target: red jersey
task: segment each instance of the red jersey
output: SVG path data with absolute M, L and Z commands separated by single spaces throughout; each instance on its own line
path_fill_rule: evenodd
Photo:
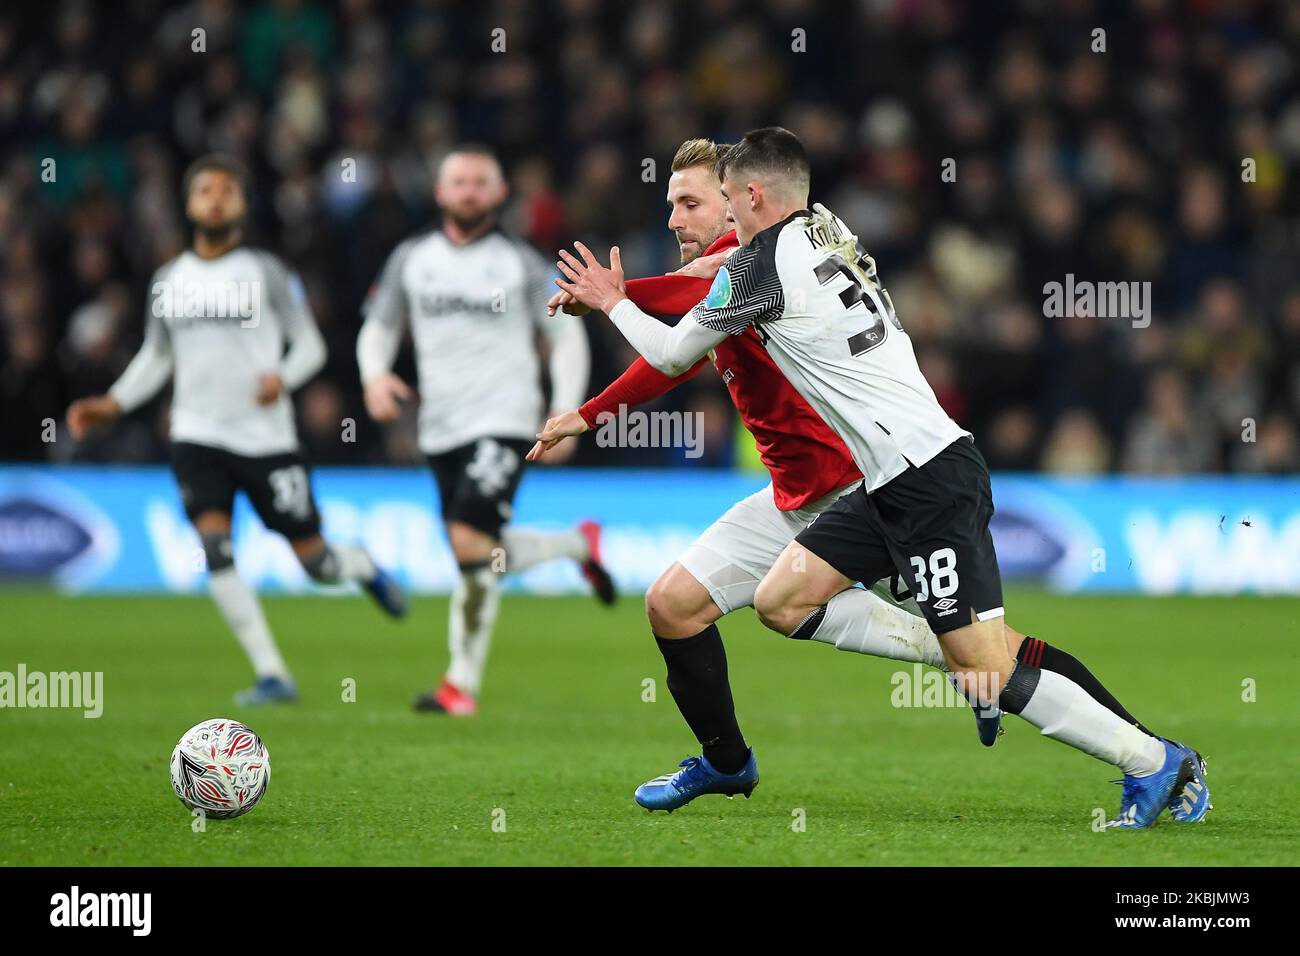
M 862 477 L 845 445 L 786 379 L 759 340 L 752 326 L 741 334 L 729 336 L 710 354 L 748 431 L 755 437 L 757 450 L 772 479 L 775 505 L 782 511 L 797 510 Z M 617 414 L 620 404 L 630 407 L 655 399 L 700 372 L 708 360 L 704 359 L 676 379 L 655 370 L 640 357 L 612 385 L 582 406 L 579 412 L 590 427 L 597 427 L 597 416 L 603 412 Z M 669 275 L 628 281 L 627 296 L 648 314 L 682 316 L 707 296 L 712 280 L 682 275 Z M 717 239 L 703 254 L 708 255 L 739 245 L 734 230 Z

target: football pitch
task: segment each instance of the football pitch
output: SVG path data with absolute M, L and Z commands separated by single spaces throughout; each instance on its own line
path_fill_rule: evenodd
M 41 591 L 0 592 L 0 672 L 103 671 L 104 709 L 98 720 L 71 709 L 0 709 L 0 865 L 1057 865 L 1294 865 L 1300 857 L 1300 806 L 1284 798 L 1300 775 L 1300 651 L 1296 643 L 1300 602 L 1282 598 L 1063 597 L 1019 589 L 1007 595 L 1013 625 L 1077 654 L 1149 727 L 1198 747 L 1207 758 L 1214 808 L 1204 825 L 1162 824 L 1142 833 L 1096 832 L 1098 809 L 1113 816 L 1120 794 L 1114 769 L 1044 738 L 1013 716 L 993 750 L 981 748 L 967 707 L 895 707 L 897 671 L 912 679 L 912 667 L 779 638 L 744 611 L 721 622 L 741 724 L 758 757 L 762 781 L 751 800 L 704 797 L 673 814 L 649 814 L 632 803 L 633 788 L 699 750 L 675 709 L 637 597 L 626 596 L 612 612 L 578 598 L 504 597 L 479 717 L 465 721 L 415 714 L 409 705 L 414 692 L 434 683 L 445 663 L 445 599 L 417 599 L 405 622 L 386 621 L 360 596 L 267 597 L 265 609 L 303 693 L 301 704 L 274 709 L 237 709 L 230 694 L 251 681 L 244 659 L 206 597 L 64 597 Z M 168 783 L 168 756 L 183 730 L 215 715 L 242 719 L 268 745 L 273 774 L 266 797 L 249 815 L 196 830 Z

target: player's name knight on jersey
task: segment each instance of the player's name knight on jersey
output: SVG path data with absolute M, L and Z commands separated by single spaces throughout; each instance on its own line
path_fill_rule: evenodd
M 182 277 L 155 281 L 150 287 L 151 311 L 155 317 L 170 320 L 174 329 L 204 322 L 222 323 L 238 320 L 243 327 L 254 327 L 258 321 L 261 311 L 263 288 L 260 280 L 197 281 Z
M 841 228 L 840 222 L 836 219 L 830 218 L 810 218 L 804 229 L 804 236 L 815 249 L 833 246 L 846 240 L 845 230 Z

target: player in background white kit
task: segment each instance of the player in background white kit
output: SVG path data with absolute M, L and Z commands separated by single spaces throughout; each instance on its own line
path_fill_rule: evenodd
M 107 394 L 77 400 L 67 410 L 71 433 L 78 441 L 90 427 L 106 424 L 144 404 L 174 377 L 171 411 L 172 461 L 187 515 L 198 532 L 206 556 L 211 596 L 252 663 L 258 682 L 236 698 L 241 705 L 295 701 L 297 690 L 271 633 L 256 594 L 239 575 L 233 561 L 231 518 L 236 491 L 244 491 L 266 527 L 284 535 L 309 576 L 321 583 L 359 582 L 394 618 L 406 614 L 406 602 L 400 590 L 361 547 L 325 543 L 306 465 L 300 454 L 290 394 L 317 373 L 326 359 L 325 345 L 307 305 L 300 280 L 273 254 L 240 245 L 247 204 L 247 173 L 237 161 L 214 154 L 195 161 L 184 176 L 185 212 L 195 228 L 192 248 L 158 269 L 152 278 L 142 348 Z
M 575 408 L 586 387 L 590 358 L 582 321 L 564 314 L 547 315 L 552 272 L 533 248 L 500 232 L 495 216 L 508 191 L 498 161 L 487 148 L 473 145 L 456 148 L 443 159 L 436 174 L 435 199 L 443 215 L 441 227 L 404 241 L 392 252 L 368 298 L 356 350 L 369 414 L 379 423 L 394 421 L 413 392 L 391 369 L 408 325 L 413 339 L 419 383 L 419 448 L 428 456 L 438 484 L 443 519 L 458 571 L 450 604 L 449 631 L 450 666 L 439 687 L 415 700 L 417 710 L 463 716 L 475 714 L 498 607 L 501 572 L 519 572 L 547 560 L 575 559 L 603 604 L 615 601 L 613 582 L 599 560 L 599 525 L 585 521 L 572 531 L 548 532 L 508 526 L 527 451 L 545 418 L 536 338 L 540 334 L 550 346 L 551 409 Z

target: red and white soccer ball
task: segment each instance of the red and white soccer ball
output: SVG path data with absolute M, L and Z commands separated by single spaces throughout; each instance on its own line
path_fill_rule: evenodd
M 184 805 L 192 810 L 200 810 L 207 818 L 222 819 L 237 817 L 249 812 L 265 794 L 270 778 L 269 754 L 262 740 L 246 725 L 228 718 L 213 718 L 194 726 L 183 735 L 173 752 L 170 765 L 171 780 L 175 793 Z

